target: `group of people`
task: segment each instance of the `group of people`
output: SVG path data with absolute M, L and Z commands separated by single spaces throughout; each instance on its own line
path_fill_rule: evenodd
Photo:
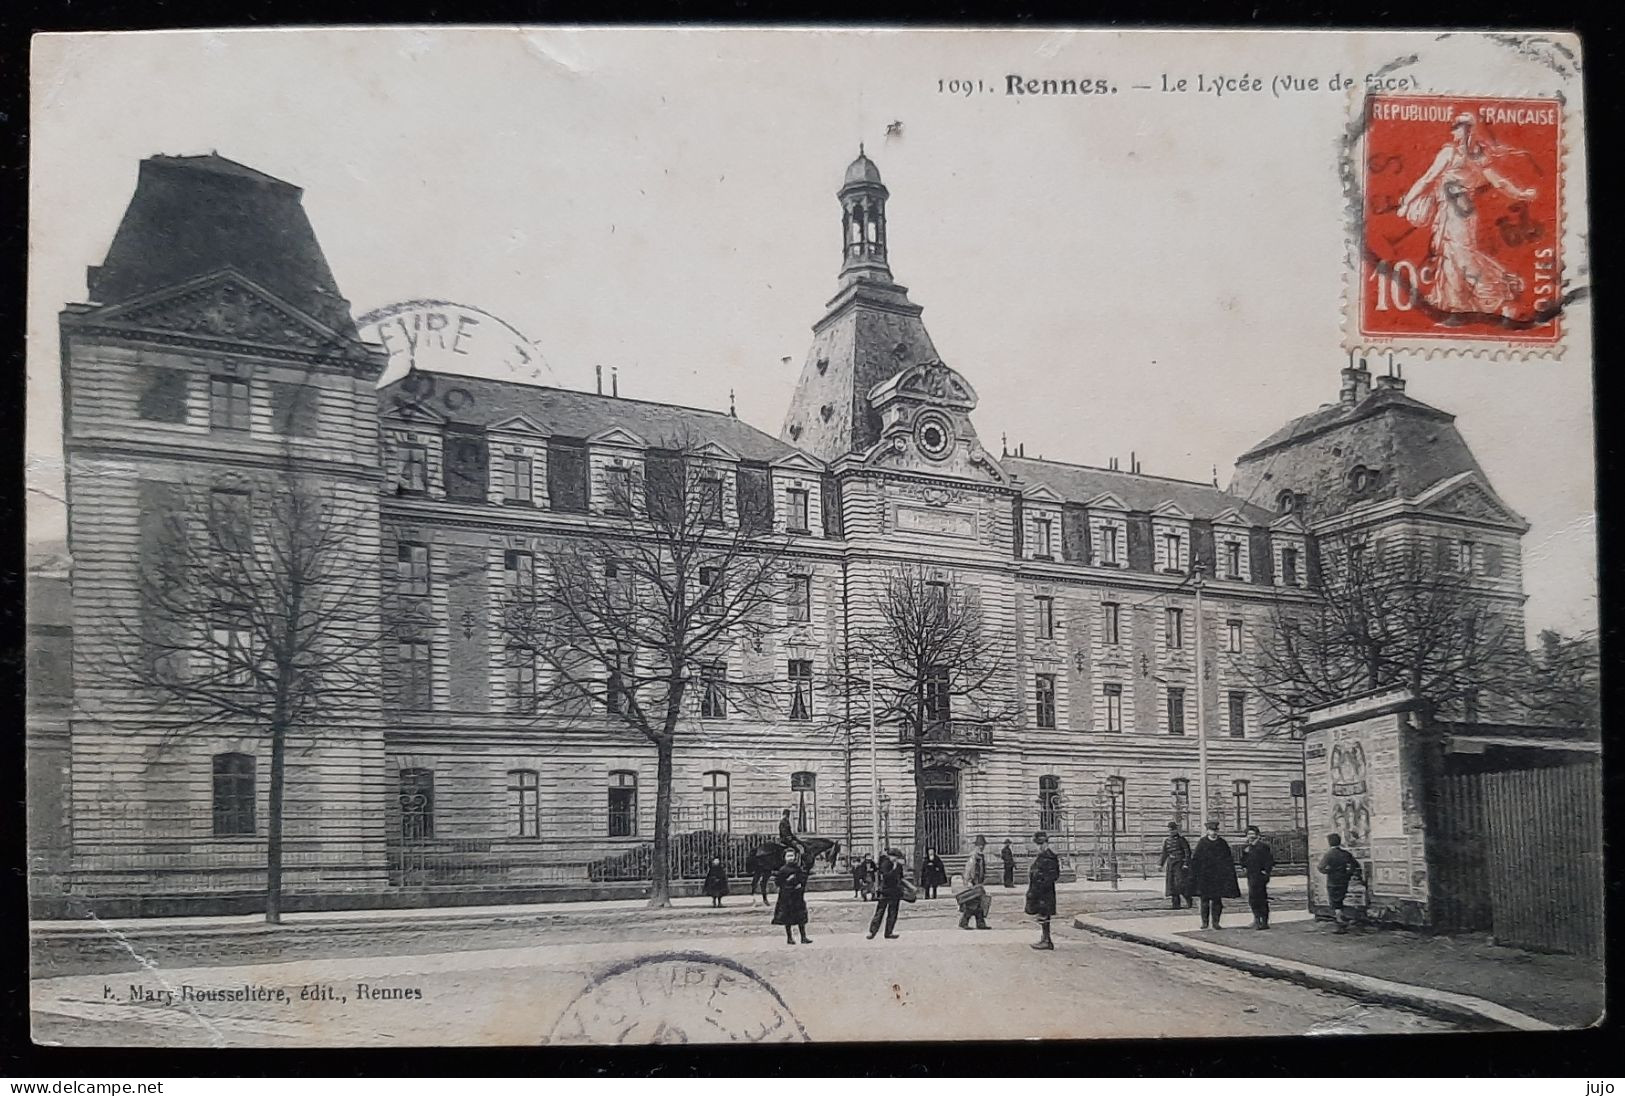
M 1218 821 L 1209 820 L 1194 848 L 1179 831 L 1178 822 L 1170 822 L 1159 862 L 1165 873 L 1165 893 L 1174 909 L 1189 908 L 1199 900 L 1201 928 L 1220 930 L 1225 898 L 1240 898 L 1236 867 L 1238 862 L 1247 879 L 1253 930 L 1269 930 L 1270 908 L 1268 887 L 1275 864 L 1274 853 L 1256 825 L 1248 825 L 1239 861 L 1220 832 Z M 1341 835 L 1331 833 L 1327 838 L 1329 848 L 1316 867 L 1326 878 L 1335 931 L 1344 934 L 1348 922 L 1345 905 L 1351 881 L 1362 878 L 1358 860 L 1341 846 Z

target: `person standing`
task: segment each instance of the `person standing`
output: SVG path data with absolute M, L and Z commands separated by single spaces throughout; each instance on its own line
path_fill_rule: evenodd
M 878 868 L 875 858 L 870 854 L 865 854 L 862 865 L 862 880 L 860 896 L 865 901 L 873 900 L 876 895 L 877 886 Z
M 866 937 L 872 940 L 880 929 L 884 918 L 886 939 L 894 939 L 899 935 L 894 932 L 903 891 L 904 867 L 901 856 L 896 850 L 889 850 L 879 858 L 877 866 L 877 880 L 878 888 L 876 908 Z
M 1201 928 L 1220 929 L 1224 898 L 1240 898 L 1234 857 L 1228 844 L 1220 835 L 1218 821 L 1211 820 L 1206 823 L 1206 831 L 1194 848 L 1191 859 L 1191 877 L 1193 891 L 1200 901 Z
M 1012 888 L 1014 884 L 1015 856 L 1012 849 L 1010 839 L 1005 839 L 1000 854 L 1003 870 L 1003 887 Z
M 720 858 L 713 858 L 703 884 L 703 893 L 711 898 L 713 908 L 719 908 L 723 905 L 722 898 L 730 893 L 726 870 L 723 866 Z
M 1249 903 L 1253 916 L 1253 929 L 1268 929 L 1270 908 L 1267 890 L 1274 864 L 1273 852 L 1270 845 L 1262 839 L 1259 827 L 1251 825 L 1247 827 L 1246 843 L 1241 854 L 1241 863 L 1247 877 Z
M 793 850 L 799 853 L 804 851 L 802 846 L 795 834 L 794 828 L 791 821 L 789 808 L 785 808 L 778 824 L 778 831 L 780 843 L 788 850 Z
M 948 879 L 945 865 L 934 849 L 927 849 L 921 872 L 921 884 L 924 890 L 924 898 L 931 899 L 937 898 L 937 890 L 939 886 L 947 883 Z
M 849 862 L 851 876 L 854 889 L 854 898 L 863 898 L 864 867 L 867 858 L 858 858 L 854 857 Z
M 808 915 L 805 897 L 807 871 L 799 862 L 798 854 L 792 849 L 786 852 L 786 863 L 775 872 L 774 877 L 778 887 L 778 895 L 772 920 L 772 924 L 785 926 L 786 943 L 793 944 L 797 943 L 791 929 L 799 929 L 801 943 L 811 943 L 806 931 Z
M 1191 846 L 1179 831 L 1178 821 L 1171 821 L 1168 825 L 1169 833 L 1163 843 L 1159 865 L 1165 872 L 1165 896 L 1170 898 L 1172 909 L 1179 909 L 1182 898 L 1188 909 L 1192 903 L 1189 884 Z
M 1048 836 L 1043 830 L 1033 834 L 1032 841 L 1039 849 L 1030 866 L 1025 912 L 1038 918 L 1041 930 L 1041 939 L 1030 946 L 1038 950 L 1053 950 L 1054 946 L 1051 938 L 1050 919 L 1055 914 L 1057 905 L 1055 886 L 1060 874 L 1059 858 L 1048 846 Z
M 984 887 L 987 875 L 986 842 L 985 836 L 979 835 L 975 838 L 973 852 L 967 863 L 964 879 L 967 888 Z M 970 929 L 970 918 L 975 917 L 977 929 L 989 929 L 986 919 L 990 905 L 990 899 L 984 888 L 974 901 L 961 903 L 960 929 Z
M 1360 879 L 1363 883 L 1363 873 L 1358 860 L 1341 845 L 1341 836 L 1333 832 L 1327 836 L 1328 849 L 1319 862 L 1317 871 L 1327 877 L 1327 887 L 1335 925 L 1334 932 L 1341 934 L 1347 932 L 1347 918 L 1344 905 L 1351 880 Z

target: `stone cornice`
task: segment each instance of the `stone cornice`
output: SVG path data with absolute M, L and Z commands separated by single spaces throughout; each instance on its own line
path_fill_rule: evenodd
M 119 456 L 138 461 L 167 460 L 273 471 L 286 470 L 340 477 L 366 483 L 379 483 L 385 480 L 383 470 L 375 465 L 288 455 L 284 453 L 260 455 L 252 452 L 211 446 L 188 447 L 179 445 L 75 439 L 64 439 L 64 453 L 76 452 L 101 456 Z

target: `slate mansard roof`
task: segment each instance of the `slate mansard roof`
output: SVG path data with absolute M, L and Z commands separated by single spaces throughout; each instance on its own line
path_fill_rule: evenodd
M 88 270 L 89 299 L 103 305 L 116 304 L 229 267 L 335 330 L 348 335 L 356 333 L 348 302 L 342 297 L 301 203 L 301 188 L 212 153 L 199 156 L 153 156 L 141 162 L 136 189 L 102 264 Z
M 1209 484 L 1102 468 L 1022 457 L 1000 457 L 999 465 L 1028 484 L 1045 484 L 1069 502 L 1084 503 L 1105 494 L 1116 496 L 1129 510 L 1148 512 L 1170 501 L 1197 519 L 1210 519 L 1228 510 L 1235 510 L 1250 523 L 1267 526 L 1277 515 L 1265 508 L 1245 502 L 1224 490 Z
M 499 380 L 433 373 L 434 394 L 427 393 L 421 380 L 410 374 L 379 390 L 381 412 L 388 418 L 403 403 L 419 402 L 452 424 L 492 428 L 522 416 L 547 436 L 585 439 L 616 427 L 635 434 L 652 448 L 668 448 L 713 442 L 735 452 L 742 460 L 768 462 L 802 452 L 729 414 L 718 411 Z

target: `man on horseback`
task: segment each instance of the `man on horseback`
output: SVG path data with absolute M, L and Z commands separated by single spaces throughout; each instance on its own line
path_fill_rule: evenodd
M 805 847 L 795 834 L 790 815 L 790 808 L 785 808 L 777 829 L 779 840 L 786 850 L 794 850 L 805 862 L 806 852 Z

